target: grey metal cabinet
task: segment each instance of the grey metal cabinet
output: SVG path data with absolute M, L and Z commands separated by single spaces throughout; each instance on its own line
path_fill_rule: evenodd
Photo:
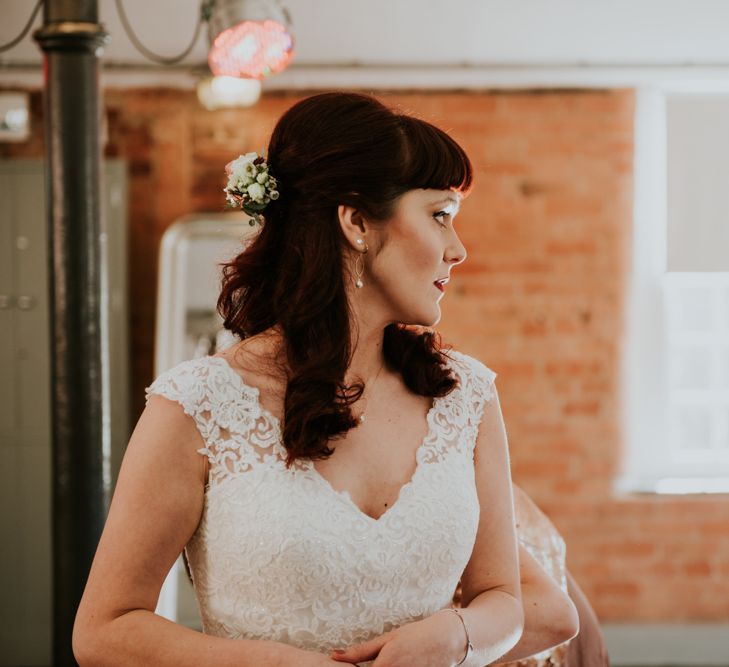
M 33 666 L 48 665 L 51 661 L 51 596 L 52 592 L 51 541 L 51 458 L 48 257 L 48 241 L 45 205 L 44 166 L 42 160 L 0 160 L 0 537 L 0 665 Z M 122 160 L 109 160 L 104 163 L 104 222 L 102 245 L 108 261 L 108 299 L 112 440 L 111 467 L 114 482 L 130 432 L 129 401 L 127 281 L 127 213 L 126 166 Z

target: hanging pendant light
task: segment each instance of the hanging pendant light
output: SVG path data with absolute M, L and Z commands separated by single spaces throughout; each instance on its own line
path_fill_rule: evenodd
M 293 38 L 289 13 L 277 0 L 213 0 L 209 5 L 208 25 L 210 44 L 208 56 L 209 67 L 215 76 L 229 76 L 245 78 L 261 79 L 284 70 L 293 58 Z
M 261 81 L 255 79 L 225 76 L 206 77 L 200 80 L 197 85 L 197 95 L 200 102 L 206 109 L 211 110 L 223 108 L 236 108 L 253 106 L 260 97 L 262 89 Z

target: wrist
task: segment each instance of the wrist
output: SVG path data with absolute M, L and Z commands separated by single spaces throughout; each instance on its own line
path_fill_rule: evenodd
M 452 658 L 452 665 L 464 665 L 470 655 L 472 648 L 465 623 L 459 611 L 449 607 L 441 610 L 441 616 L 446 616 L 452 618 L 449 622 L 449 630 L 443 634 L 447 637 L 448 643 L 449 654 Z
M 302 658 L 302 654 L 306 654 L 306 650 L 281 642 L 262 640 L 271 645 L 265 659 L 267 663 L 274 667 L 289 667 L 294 664 L 298 664 Z

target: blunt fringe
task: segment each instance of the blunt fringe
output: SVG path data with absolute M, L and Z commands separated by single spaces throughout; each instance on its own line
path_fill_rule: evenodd
M 465 195 L 470 190 L 473 176 L 471 162 L 462 148 L 445 132 L 426 121 L 392 110 L 371 95 L 343 92 L 330 92 L 310 96 L 294 104 L 279 118 L 269 142 L 267 161 L 279 184 L 280 198 L 267 204 L 263 228 L 239 255 L 222 265 L 222 281 L 217 307 L 226 328 L 244 340 L 277 325 L 284 335 L 286 362 L 289 370 L 282 427 L 283 444 L 287 451 L 287 468 L 298 458 L 326 459 L 335 451 L 328 444 L 359 424 L 349 407 L 365 391 L 362 381 L 346 386 L 343 381 L 354 349 L 350 327 L 350 308 L 345 287 L 345 240 L 338 221 L 337 208 L 340 204 L 354 206 L 374 221 L 383 222 L 393 216 L 398 198 L 413 188 L 453 189 Z M 447 395 L 459 382 L 447 370 L 439 333 L 426 328 L 397 323 L 385 327 L 383 352 L 387 367 L 400 373 L 407 387 L 416 394 L 433 397 Z

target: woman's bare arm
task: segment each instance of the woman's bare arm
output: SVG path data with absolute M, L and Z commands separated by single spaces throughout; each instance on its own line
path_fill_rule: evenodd
M 179 404 L 152 394 L 128 444 L 108 516 L 93 562 L 74 625 L 73 651 L 80 666 L 135 666 L 178 667 L 288 665 L 337 665 L 327 657 L 273 641 L 239 640 L 211 637 L 174 623 L 154 613 L 164 578 L 198 525 L 203 507 L 206 459 L 195 451 L 204 444 L 192 418 L 185 414 Z
M 499 660 L 499 664 L 520 660 L 563 643 L 573 638 L 579 630 L 579 623 L 577 611 L 569 596 L 562 590 L 554 580 L 532 556 L 526 548 L 520 546 L 519 554 L 522 595 L 522 602 L 524 610 L 524 630 L 518 644 Z
M 461 612 L 476 652 L 465 665 L 477 667 L 493 662 L 512 649 L 521 637 L 524 622 L 519 579 L 519 564 L 507 438 L 497 391 L 494 386 L 492 399 L 485 403 L 479 426 L 474 453 L 474 463 L 477 491 L 481 508 L 478 531 L 471 557 L 461 578 L 462 589 Z

